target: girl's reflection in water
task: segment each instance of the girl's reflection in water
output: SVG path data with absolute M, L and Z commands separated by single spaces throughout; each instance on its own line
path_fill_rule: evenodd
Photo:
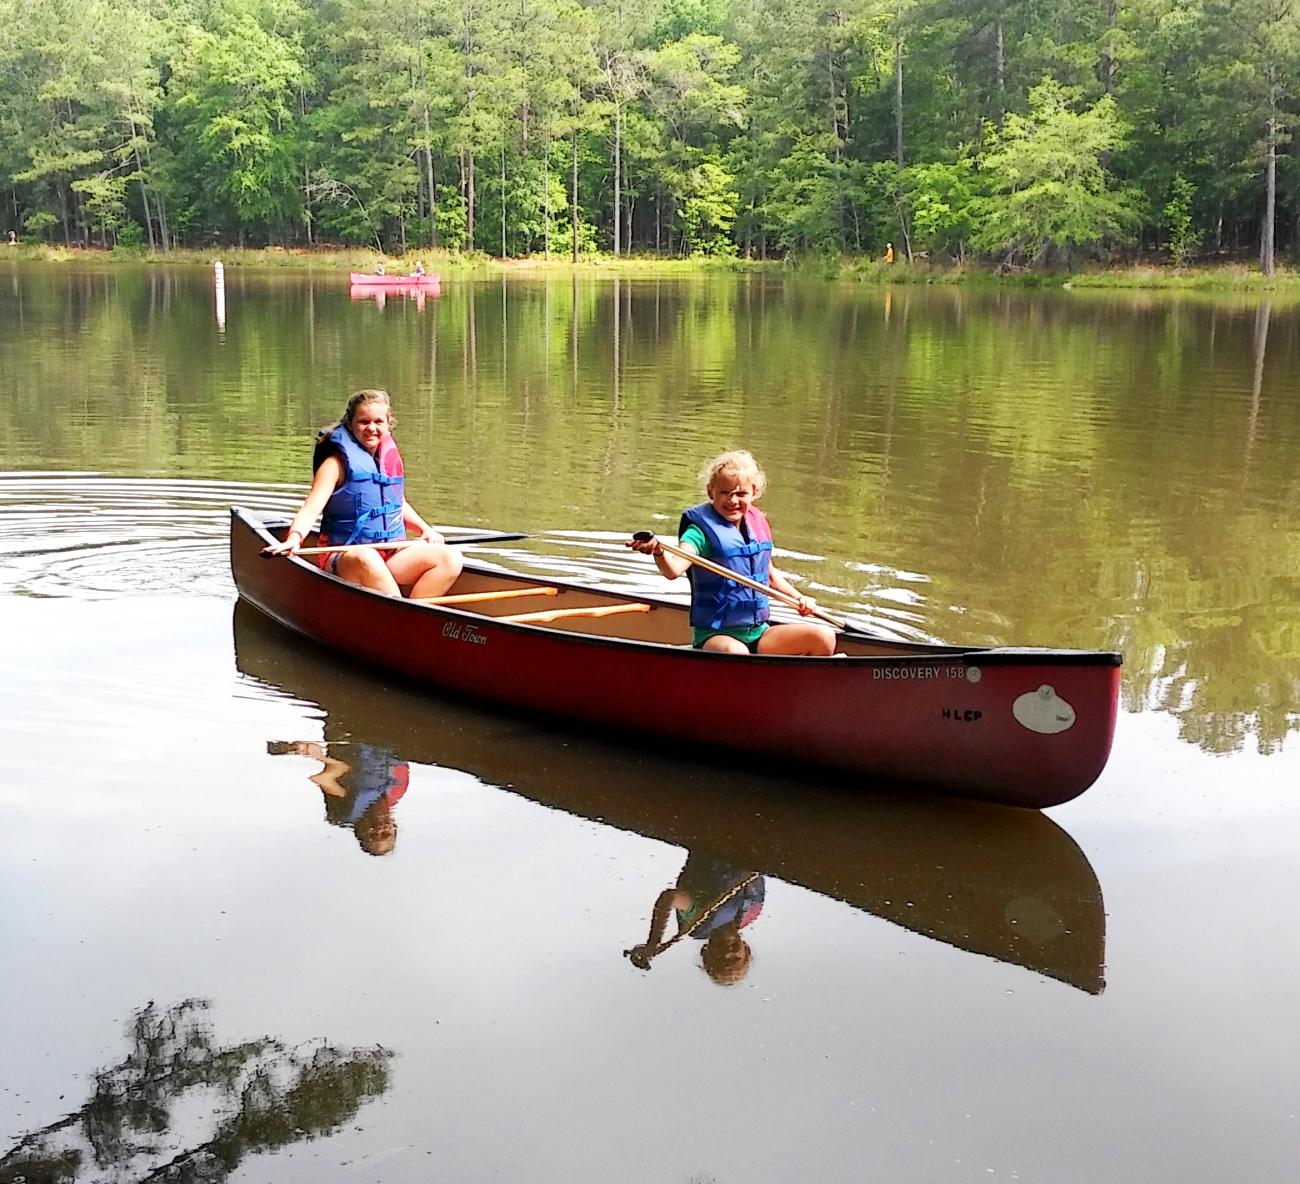
M 639 968 L 649 970 L 652 959 L 686 937 L 702 941 L 701 958 L 705 972 L 718 985 L 733 985 L 745 978 L 752 960 L 752 949 L 739 932 L 757 918 L 763 908 L 765 889 L 763 876 L 757 872 L 748 872 L 704 852 L 690 852 L 675 885 L 664 890 L 655 901 L 647 941 L 623 953 Z M 676 913 L 678 932 L 666 942 L 662 940 L 670 911 Z
M 286 742 L 269 741 L 266 750 L 273 755 L 296 754 L 320 761 L 324 767 L 309 778 L 324 794 L 326 821 L 332 825 L 351 828 L 362 850 L 374 856 L 387 855 L 395 848 L 398 826 L 390 811 L 407 790 L 409 782 L 409 765 L 388 748 L 363 743 L 298 741 Z

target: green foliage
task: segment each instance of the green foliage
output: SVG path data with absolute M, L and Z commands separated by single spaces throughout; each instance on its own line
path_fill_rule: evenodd
M 115 248 L 126 251 L 138 250 L 144 243 L 144 232 L 138 223 L 132 220 L 117 227 L 115 238 Z
M 693 34 L 718 36 L 722 34 L 728 14 L 728 5 L 722 0 L 663 0 L 658 17 L 650 36 L 650 44 L 659 45 L 682 40 Z
M 289 242 L 320 238 L 399 250 L 416 243 L 502 251 L 535 251 L 568 233 L 572 136 L 578 136 L 578 202 L 582 241 L 610 247 L 617 212 L 622 247 L 701 253 L 877 254 L 888 240 L 934 259 L 963 260 L 971 249 L 1006 263 L 1058 262 L 1161 233 L 1179 262 L 1201 242 L 1219 249 L 1258 240 L 1267 182 L 1266 149 L 1277 160 L 1276 225 L 1284 251 L 1300 231 L 1300 164 L 1288 137 L 1299 114 L 1300 0 L 1207 0 L 1013 6 L 873 0 L 853 6 L 768 0 L 188 0 L 177 6 L 145 0 L 0 0 L 0 226 L 83 244 L 106 241 L 134 221 L 152 248 L 240 239 Z
M 769 194 L 762 208 L 777 243 L 786 250 L 827 254 L 837 253 L 840 248 L 839 202 L 840 168 L 817 141 L 810 138 L 800 141 L 788 155 L 774 166 Z
M 1105 96 L 1078 112 L 1072 109 L 1079 95 L 1047 77 L 1030 91 L 1028 115 L 1008 115 L 1002 131 L 993 134 L 980 162 L 990 195 L 980 203 L 982 218 L 973 238 L 978 249 L 1012 260 L 1040 261 L 1051 247 L 1067 257 L 1075 249 L 1130 237 L 1138 222 L 1135 195 L 1114 185 L 1102 161 L 1122 143 L 1123 129 L 1113 98 Z
M 182 132 L 179 157 L 190 166 L 196 205 L 213 215 L 228 209 L 243 226 L 267 230 L 283 226 L 293 218 L 298 200 L 299 169 L 295 149 L 296 113 L 294 109 L 294 92 L 308 80 L 297 39 L 277 32 L 273 22 L 284 14 L 249 0 L 228 0 L 214 30 L 190 27 L 174 69 L 175 108 Z
M 1162 210 L 1167 237 L 1167 244 L 1172 258 L 1177 266 L 1182 267 L 1200 239 L 1192 224 L 1192 202 L 1194 194 L 1194 186 L 1179 172 L 1171 182 L 1169 198 Z
M 126 218 L 126 188 L 130 176 L 102 172 L 71 182 L 71 189 L 85 197 L 85 210 L 91 225 L 98 228 L 102 236 L 117 231 Z
M 911 231 L 914 250 L 925 252 L 933 256 L 963 257 L 974 226 L 978 208 L 977 178 L 970 160 L 965 158 L 956 162 L 915 165 L 903 171 L 900 186 L 911 209 Z
M 736 249 L 729 236 L 736 216 L 738 197 L 735 187 L 735 177 L 714 157 L 710 155 L 689 171 L 679 210 L 687 251 L 694 255 L 734 255 Z

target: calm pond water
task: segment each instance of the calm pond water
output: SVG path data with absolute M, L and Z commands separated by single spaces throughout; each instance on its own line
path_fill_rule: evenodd
M 4 838 L 0 845 L 0 1179 L 144 1180 L 674 1182 L 1293 1181 L 1300 1147 L 1300 945 L 1294 903 L 1300 893 L 1300 308 L 1280 303 L 1150 295 L 869 289 L 773 276 L 641 281 L 552 278 L 444 286 L 441 298 L 351 300 L 341 277 L 228 270 L 221 303 L 207 269 L 78 270 L 0 266 L 0 580 Z M 415 693 L 330 662 L 235 601 L 225 555 L 228 505 L 290 510 L 304 491 L 311 435 L 361 385 L 393 392 L 412 500 L 434 522 L 528 532 L 527 540 L 474 551 L 508 567 L 663 592 L 648 563 L 619 544 L 642 525 L 670 534 L 704 460 L 726 446 L 749 446 L 765 466 L 781 564 L 826 607 L 898 637 L 1122 649 L 1124 705 L 1110 766 L 1086 795 L 1045 815 L 728 771 Z M 706 891 L 743 884 L 751 962 L 735 982 L 715 982 L 690 938 L 638 971 L 622 952 L 644 938 L 657 897 L 678 882 Z

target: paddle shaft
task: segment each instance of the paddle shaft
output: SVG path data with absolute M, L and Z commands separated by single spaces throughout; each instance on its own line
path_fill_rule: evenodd
M 648 970 L 652 959 L 695 932 L 702 925 L 713 917 L 721 907 L 759 877 L 761 873 L 755 871 L 746 874 L 736 881 L 702 910 L 690 924 L 682 928 L 666 942 L 654 944 L 654 948 L 648 951 L 640 961 L 633 950 L 624 950 L 624 956 L 630 958 L 639 968 Z
M 691 551 L 665 542 L 659 538 L 658 543 L 666 551 L 695 565 L 776 599 L 797 610 L 800 602 L 798 597 L 792 596 L 769 585 L 765 585 L 702 557 Z M 814 608 L 810 614 L 841 630 L 845 630 L 849 627 L 845 621 L 819 609 Z
M 376 542 L 354 543 L 346 545 L 301 548 L 295 553 L 301 556 L 339 553 L 359 547 L 390 549 L 398 549 L 422 543 L 422 539 L 406 539 Z M 522 533 L 497 533 L 499 534 L 468 536 L 459 538 L 445 538 L 443 542 L 447 545 L 463 545 L 518 540 L 528 537 Z

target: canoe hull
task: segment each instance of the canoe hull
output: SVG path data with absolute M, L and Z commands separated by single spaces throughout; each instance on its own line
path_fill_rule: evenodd
M 397 760 L 462 770 L 480 781 L 599 824 L 633 832 L 801 886 L 953 947 L 1039 972 L 1096 995 L 1104 988 L 1105 913 L 1101 888 L 1086 856 L 1070 836 L 1045 813 L 909 792 L 903 786 L 871 794 L 845 794 L 810 777 L 786 777 L 739 767 L 701 766 L 647 745 L 630 748 L 593 737 L 579 745 L 551 727 L 531 726 L 472 705 L 405 689 L 361 670 L 348 673 L 245 602 L 237 602 L 232 617 L 236 666 L 245 677 L 320 711 L 324 746 L 343 741 L 338 756 L 359 743 L 386 750 Z M 619 877 L 632 874 L 620 860 Z
M 304 560 L 263 560 L 258 553 L 270 537 L 254 519 L 234 509 L 231 539 L 232 570 L 240 596 L 271 617 L 326 649 L 430 687 L 686 750 L 735 751 L 747 759 L 845 775 L 856 780 L 902 782 L 939 791 L 1034 809 L 1073 799 L 1095 781 L 1108 759 L 1116 717 L 1120 674 L 1117 655 L 1064 651 L 969 650 L 884 643 L 875 656 L 828 659 L 738 657 L 511 623 L 462 609 L 426 606 L 377 594 L 324 574 Z
M 391 288 L 400 289 L 415 288 L 428 289 L 440 287 L 440 274 L 430 273 L 422 276 L 400 275 L 379 275 L 371 273 L 350 273 L 350 284 L 354 287 Z

